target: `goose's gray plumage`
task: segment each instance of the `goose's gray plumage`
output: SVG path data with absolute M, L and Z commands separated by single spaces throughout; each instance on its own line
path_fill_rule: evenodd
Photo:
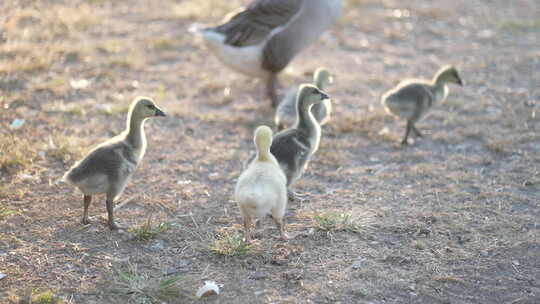
M 402 140 L 401 144 L 407 144 L 409 135 L 411 131 L 417 136 L 423 136 L 415 127 L 415 123 L 424 118 L 429 110 L 437 103 L 441 103 L 445 101 L 448 94 L 448 83 L 455 83 L 461 86 L 462 81 L 457 71 L 454 67 L 449 65 L 441 68 L 435 75 L 431 81 L 425 80 L 418 80 L 412 79 L 403 81 L 394 88 L 386 92 L 381 98 L 381 102 L 387 112 L 398 117 L 405 119 L 407 122 L 405 134 Z
M 267 94 L 271 98 L 273 107 L 277 106 L 278 102 L 276 90 L 277 82 L 277 74 L 282 71 L 297 54 L 314 41 L 341 16 L 341 0 L 255 0 L 244 10 L 236 14 L 225 23 L 219 26 L 202 30 L 202 35 L 210 48 L 224 64 L 240 72 L 248 75 L 262 78 L 266 80 Z
M 82 223 L 89 224 L 88 210 L 93 194 L 106 193 L 106 200 L 109 228 L 114 229 L 118 228 L 114 220 L 113 207 L 114 202 L 122 193 L 145 153 L 147 143 L 144 131 L 144 123 L 147 118 L 154 116 L 165 116 L 164 112 L 156 106 L 154 102 L 148 97 L 137 97 L 131 104 L 128 115 L 126 128 L 124 132 L 92 149 L 83 159 L 75 164 L 65 173 L 63 180 L 76 186 L 84 195 L 84 209 Z
M 319 145 L 321 134 L 320 126 L 313 116 L 310 110 L 313 105 L 322 101 L 329 99 L 329 96 L 315 86 L 310 84 L 304 84 L 300 86 L 296 104 L 297 104 L 298 117 L 294 126 L 279 132 L 274 135 L 272 144 L 270 151 L 276 158 L 287 178 L 287 186 L 289 187 L 295 183 L 302 175 L 306 168 L 312 156 L 317 150 Z
M 274 120 L 276 126 L 279 131 L 287 127 L 294 125 L 297 114 L 296 99 L 298 92 L 298 87 L 294 87 L 287 93 L 276 109 Z M 332 102 L 329 100 L 325 100 L 313 105 L 311 111 L 313 115 L 318 122 L 320 126 L 325 125 L 330 119 L 332 108 Z M 332 83 L 332 78 L 328 70 L 324 68 L 319 68 L 314 72 L 313 79 L 313 84 L 323 91 L 326 90 L 328 85 Z
M 261 218 L 270 213 L 279 231 L 282 239 L 288 239 L 285 232 L 283 219 L 287 205 L 287 193 L 286 178 L 275 157 L 271 154 L 270 149 L 272 142 L 272 130 L 266 126 L 260 126 L 255 130 L 254 137 L 254 141 L 257 152 L 257 156 L 240 176 L 235 187 L 235 199 L 240 209 L 244 225 L 244 229 L 245 241 L 249 243 L 251 239 L 250 229 L 252 218 Z

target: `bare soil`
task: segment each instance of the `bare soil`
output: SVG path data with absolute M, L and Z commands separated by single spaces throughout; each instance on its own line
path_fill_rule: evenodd
M 208 278 L 222 285 L 221 294 L 199 301 L 213 303 L 540 303 L 540 134 L 540 2 L 533 0 L 376 1 L 366 0 L 349 1 L 341 23 L 298 57 L 281 78 L 284 88 L 310 80 L 312 71 L 323 64 L 336 76 L 328 92 L 335 101 L 333 120 L 323 130 L 322 145 L 296 190 L 309 195 L 305 201 L 290 203 L 286 219 L 288 232 L 296 237 L 287 242 L 278 241 L 276 229 L 268 219 L 255 232 L 256 243 L 247 253 L 230 257 L 217 254 L 209 248 L 225 235 L 241 235 L 240 216 L 231 194 L 243 163 L 253 149 L 252 132 L 260 124 L 272 125 L 272 113 L 261 82 L 228 71 L 188 30 L 193 23 L 217 23 L 226 12 L 247 1 L 111 0 L 7 0 L 0 3 L 0 218 L 0 274 L 0 302 L 25 302 L 25 295 L 49 289 L 66 303 L 143 303 L 149 299 L 112 296 L 107 290 L 115 284 L 114 269 L 129 263 L 155 280 L 173 274 L 182 276 L 181 289 L 192 295 Z M 95 198 L 90 210 L 95 223 L 82 226 L 82 195 L 67 185 L 55 184 L 65 171 L 92 146 L 124 129 L 126 105 L 137 95 L 152 96 L 170 116 L 146 123 L 149 146 L 144 160 L 120 201 L 133 199 L 116 213 L 120 225 L 138 227 L 152 215 L 154 223 L 167 223 L 170 228 L 148 241 L 137 241 L 128 233 L 110 232 L 100 215 L 105 213 L 104 197 Z M 416 126 L 427 135 L 406 148 L 399 145 L 405 123 L 386 115 L 379 102 L 381 93 L 408 77 L 429 78 L 444 64 L 455 64 L 466 85 L 452 88 L 447 102 L 434 108 L 431 115 Z M 350 218 L 353 227 L 319 229 L 315 218 L 335 214 Z M 198 302 L 192 298 L 175 297 L 155 303 Z M 9 128 L 14 119 L 26 120 L 18 129 Z

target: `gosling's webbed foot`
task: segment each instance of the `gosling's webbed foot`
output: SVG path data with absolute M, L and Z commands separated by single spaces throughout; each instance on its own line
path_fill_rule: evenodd
M 114 222 L 108 222 L 108 227 L 109 225 L 110 230 L 118 230 L 116 231 L 124 230 L 124 228 L 123 227 L 118 225 Z

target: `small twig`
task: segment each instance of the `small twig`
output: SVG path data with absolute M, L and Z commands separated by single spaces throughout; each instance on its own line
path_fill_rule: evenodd
M 195 220 L 193 216 L 193 213 L 191 212 L 188 214 L 176 215 L 176 217 L 190 217 L 196 228 L 199 228 L 199 226 Z
M 199 226 L 195 220 L 191 211 L 189 214 L 193 222 L 197 229 L 199 228 Z

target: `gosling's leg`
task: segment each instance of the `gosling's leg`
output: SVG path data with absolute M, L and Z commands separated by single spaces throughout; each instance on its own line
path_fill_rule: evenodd
M 272 217 L 275 224 L 280 233 L 280 239 L 283 240 L 288 240 L 289 238 L 285 231 L 283 218 L 273 217 Z
M 407 145 L 408 143 L 408 139 L 410 132 L 414 127 L 411 121 L 407 121 L 406 130 L 405 134 L 401 142 L 402 145 Z
M 108 194 L 106 201 L 107 210 L 108 216 L 108 225 L 111 230 L 117 230 L 122 228 L 116 224 L 114 220 L 114 201 L 112 196 L 111 198 Z
M 412 130 L 415 134 L 415 136 L 419 137 L 423 137 L 423 135 L 413 124 L 412 126 Z
M 92 196 L 90 195 L 85 195 L 83 196 L 84 204 L 84 208 L 82 222 L 85 225 L 87 225 L 91 223 L 88 216 L 88 209 L 90 205 L 92 200 Z
M 250 231 L 251 225 L 251 217 L 247 215 L 243 217 L 244 231 L 244 242 L 246 243 L 250 243 L 251 241 L 251 235 Z
M 266 93 L 268 97 L 269 97 L 271 101 L 271 105 L 274 109 L 278 106 L 279 102 L 277 91 L 278 84 L 277 75 L 276 73 L 270 73 L 267 80 L 266 89 Z

